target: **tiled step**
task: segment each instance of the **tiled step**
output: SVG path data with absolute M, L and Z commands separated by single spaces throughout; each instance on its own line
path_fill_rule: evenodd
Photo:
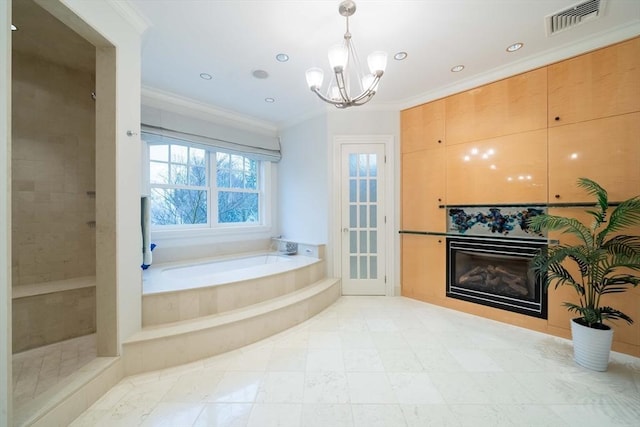
M 177 322 L 222 313 L 263 302 L 301 289 L 325 277 L 325 261 L 304 256 L 290 257 L 288 262 L 264 265 L 265 270 L 247 269 L 228 273 L 227 281 L 210 286 L 190 287 L 168 291 L 144 293 L 142 299 L 142 324 L 143 328 Z M 161 283 L 162 271 L 161 265 L 156 265 L 154 271 L 146 272 L 149 281 Z M 248 272 L 260 271 L 260 276 L 252 277 Z
M 308 319 L 332 304 L 341 294 L 339 278 L 326 278 L 299 290 L 271 300 L 219 314 L 144 328 L 123 343 L 124 375 L 129 375 L 166 368 L 198 360 L 238 348 L 270 336 L 291 327 Z

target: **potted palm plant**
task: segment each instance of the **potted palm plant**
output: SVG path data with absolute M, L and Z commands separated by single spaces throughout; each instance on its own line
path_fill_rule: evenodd
M 553 244 L 536 255 L 532 261 L 532 268 L 543 280 L 547 288 L 553 283 L 555 287 L 570 286 L 576 291 L 579 303 L 565 302 L 564 306 L 571 312 L 578 314 L 571 322 L 575 361 L 580 365 L 593 370 L 603 371 L 607 369 L 613 334 L 611 327 L 603 322 L 607 320 L 623 320 L 632 325 L 633 321 L 626 313 L 604 304 L 602 296 L 623 292 L 640 284 L 640 278 L 635 272 L 640 271 L 640 236 L 620 234 L 627 229 L 640 224 L 640 197 L 636 196 L 617 204 L 609 215 L 610 207 L 606 190 L 592 180 L 580 177 L 577 185 L 596 198 L 595 208 L 586 211 L 594 220 L 589 226 L 574 218 L 544 214 L 530 218 L 528 223 L 533 231 L 539 232 L 556 230 L 574 236 L 578 242 L 574 244 Z M 571 264 L 577 267 L 570 271 Z

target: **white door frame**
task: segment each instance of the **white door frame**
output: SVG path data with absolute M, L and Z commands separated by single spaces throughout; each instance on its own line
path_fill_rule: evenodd
M 334 277 L 341 277 L 342 250 L 341 207 L 341 144 L 383 144 L 386 159 L 385 168 L 385 181 L 384 186 L 385 198 L 384 207 L 386 214 L 385 240 L 386 244 L 386 257 L 384 264 L 386 275 L 385 296 L 394 296 L 395 269 L 393 262 L 396 256 L 394 239 L 395 217 L 395 211 L 393 203 L 395 199 L 393 182 L 395 177 L 394 158 L 394 135 L 334 135 L 332 141 L 332 158 L 331 183 L 332 204 L 329 226 L 332 252 L 330 273 Z

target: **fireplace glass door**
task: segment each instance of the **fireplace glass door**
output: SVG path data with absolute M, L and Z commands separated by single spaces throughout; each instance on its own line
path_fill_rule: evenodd
M 531 259 L 539 249 L 545 247 L 546 243 L 525 240 L 478 238 L 450 238 L 447 242 L 447 263 L 448 267 L 447 296 L 481 304 L 542 318 L 546 318 L 546 298 L 541 280 L 537 280 L 531 268 Z

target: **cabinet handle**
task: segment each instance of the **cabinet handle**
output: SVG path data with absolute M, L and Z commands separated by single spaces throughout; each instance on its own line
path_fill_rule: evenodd
M 442 240 L 440 239 L 439 238 L 438 243 L 442 243 Z
M 560 197 L 559 193 L 558 195 L 557 193 L 554 197 L 557 199 L 561 198 Z
M 555 119 L 555 121 L 560 121 L 560 117 L 558 116 L 556 116 Z
M 439 144 L 443 142 L 439 139 L 438 142 Z
M 438 202 L 441 202 L 443 200 L 440 198 L 438 198 Z

